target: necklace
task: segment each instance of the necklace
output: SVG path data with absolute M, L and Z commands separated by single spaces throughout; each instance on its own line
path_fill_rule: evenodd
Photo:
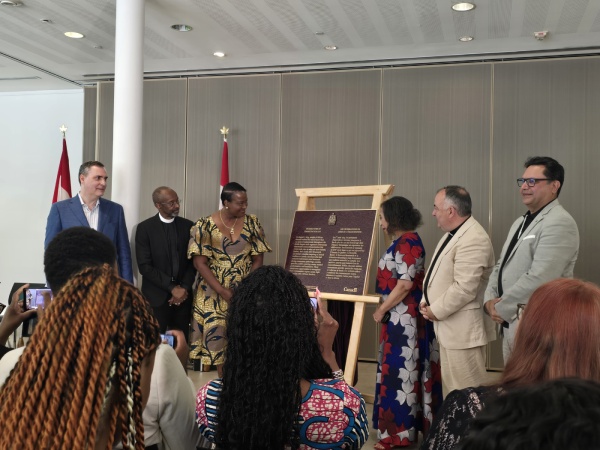
M 226 225 L 222 217 L 221 210 L 219 210 L 219 214 L 222 224 L 229 230 L 231 235 L 233 236 L 234 235 L 235 227 L 236 224 L 238 219 L 237 216 L 232 226 L 230 227 Z

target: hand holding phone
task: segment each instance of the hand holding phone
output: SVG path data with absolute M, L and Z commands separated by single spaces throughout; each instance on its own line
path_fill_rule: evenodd
M 161 334 L 160 336 L 163 343 L 166 343 L 173 348 L 175 348 L 177 343 L 176 338 L 175 336 L 166 334 Z

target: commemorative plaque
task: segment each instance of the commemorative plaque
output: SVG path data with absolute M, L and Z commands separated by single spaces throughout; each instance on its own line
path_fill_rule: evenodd
M 285 267 L 297 276 L 310 292 L 317 287 L 323 292 L 362 295 L 365 291 L 365 284 L 373 240 L 373 233 L 377 210 L 356 210 L 318 211 L 310 210 L 308 211 L 296 211 L 293 224 Z

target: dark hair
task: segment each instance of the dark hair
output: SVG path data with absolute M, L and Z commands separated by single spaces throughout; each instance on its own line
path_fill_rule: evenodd
M 459 447 L 463 450 L 549 450 L 556 449 L 587 450 L 600 448 L 600 384 L 575 378 L 561 379 L 508 391 L 486 405 L 482 412 L 477 415 L 471 424 L 469 436 L 464 439 Z
M 117 259 L 116 249 L 112 241 L 106 235 L 87 227 L 73 227 L 62 231 L 55 236 L 49 244 L 44 254 L 44 270 L 47 282 L 55 295 L 72 276 L 86 268 L 106 264 L 114 266 Z
M 567 377 L 576 377 L 600 382 L 600 326 L 600 288 L 592 283 L 574 279 L 560 278 L 544 284 L 534 291 L 528 302 L 516 332 L 514 347 L 502 375 L 502 384 L 507 388 L 530 385 L 542 381 Z
M 216 438 L 217 447 L 221 449 L 283 449 L 287 444 L 296 450 L 299 446 L 298 414 L 301 403 L 300 379 L 332 378 L 331 369 L 322 357 L 317 338 L 314 313 L 306 289 L 297 277 L 279 266 L 263 266 L 250 274 L 235 291 L 228 311 L 226 327 L 227 344 L 223 372 L 222 391 L 219 398 Z
M 560 182 L 560 186 L 557 192 L 557 198 L 559 195 L 561 190 L 564 183 L 564 167 L 554 159 L 550 157 L 534 156 L 527 159 L 524 165 L 525 168 L 536 165 L 537 166 L 544 166 L 544 177 L 551 180 L 555 180 Z
M 449 185 L 438 190 L 438 192 L 445 190 L 445 202 L 449 203 L 456 209 L 458 216 L 463 217 L 468 216 L 472 214 L 472 201 L 469 193 L 464 187 L 455 185 Z
M 155 189 L 152 194 L 152 199 L 154 204 L 159 203 L 160 203 L 161 198 L 164 191 L 170 190 L 174 192 L 175 192 L 172 188 L 165 186 L 160 186 Z
M 225 185 L 221 193 L 221 202 L 227 201 L 231 202 L 232 200 L 232 195 L 236 192 L 246 192 L 246 189 L 238 183 L 236 182 L 230 182 Z
M 86 176 L 88 173 L 91 167 L 95 166 L 103 168 L 105 167 L 104 164 L 98 161 L 89 161 L 85 162 L 80 166 L 78 175 L 78 179 L 80 179 L 81 174 L 82 175 Z
M 422 215 L 413 205 L 408 199 L 400 196 L 395 196 L 383 202 L 381 205 L 382 212 L 385 219 L 388 223 L 388 233 L 392 233 L 396 231 L 408 231 L 416 229 L 418 226 L 422 225 Z

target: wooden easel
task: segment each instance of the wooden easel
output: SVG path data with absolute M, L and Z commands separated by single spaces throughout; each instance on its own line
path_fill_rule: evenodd
M 316 210 L 315 198 L 343 197 L 372 196 L 371 209 L 378 210 L 381 204 L 393 191 L 395 185 L 373 185 L 371 186 L 337 187 L 319 188 L 304 188 L 296 189 L 296 194 L 299 198 L 298 211 Z M 364 315 L 365 303 L 379 303 L 379 296 L 368 295 L 364 292 L 360 295 L 355 295 L 321 292 L 321 298 L 328 300 L 337 300 L 355 302 L 354 312 L 344 375 L 345 380 L 349 385 L 353 382 L 358 355 L 358 347 L 360 340 Z M 373 248 L 369 255 L 366 274 L 365 286 L 369 286 L 369 269 L 373 256 Z M 373 403 L 373 395 L 363 395 L 364 399 Z M 375 242 L 377 227 L 373 228 L 372 242 Z

